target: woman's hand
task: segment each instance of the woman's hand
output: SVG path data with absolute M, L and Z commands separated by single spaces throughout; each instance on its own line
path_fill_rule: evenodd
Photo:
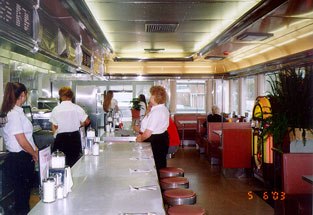
M 140 134 L 136 136 L 136 142 L 143 142 L 142 137 L 142 135 Z
M 150 136 L 151 138 L 152 132 L 152 131 L 148 129 L 146 129 L 143 134 L 137 135 L 136 138 L 137 143 L 138 142 L 142 142 L 149 138 Z
M 36 164 L 38 161 L 38 150 L 36 150 L 32 155 L 32 157 Z

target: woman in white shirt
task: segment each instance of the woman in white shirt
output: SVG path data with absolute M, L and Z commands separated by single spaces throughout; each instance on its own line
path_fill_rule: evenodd
M 144 117 L 146 112 L 147 106 L 146 100 L 144 95 L 142 94 L 140 94 L 139 97 L 140 113 L 140 119 L 141 121 Z
M 104 118 L 104 126 L 106 126 L 107 122 L 106 123 L 107 113 L 113 110 L 117 111 L 119 110 L 118 106 L 118 102 L 113 97 L 113 91 L 109 90 L 107 93 L 103 102 Z
M 118 104 L 117 99 L 116 101 L 113 97 L 113 91 L 109 90 L 107 93 L 103 103 L 103 110 L 106 112 L 110 112 L 108 111 L 114 110 L 118 111 L 119 107 L 118 109 Z
M 169 125 L 169 112 L 165 105 L 166 99 L 166 93 L 165 89 L 161 86 L 153 86 L 150 89 L 151 98 L 150 96 L 150 103 L 152 106 L 150 113 L 148 113 L 142 121 L 140 129 L 142 133 L 137 136 L 136 139 L 137 142 L 150 142 L 151 144 L 156 166 L 157 171 L 159 176 L 159 169 L 166 167 L 166 157 L 169 147 L 169 143 L 167 129 Z
M 82 150 L 81 145 L 81 139 L 79 129 L 81 125 L 86 126 L 89 124 L 88 116 L 82 108 L 78 105 L 72 103 L 73 93 L 72 89 L 69 87 L 63 87 L 59 89 L 59 95 L 62 102 L 52 110 L 50 121 L 52 124 L 52 129 L 53 133 L 57 133 L 54 143 L 53 151 L 58 150 L 62 151 L 66 156 L 66 164 L 72 167 L 77 161 L 80 158 Z
M 15 214 L 26 214 L 30 211 L 29 205 L 30 193 L 33 177 L 34 179 L 34 163 L 38 161 L 38 154 L 32 137 L 33 129 L 32 124 L 24 114 L 22 106 L 25 102 L 27 97 L 27 92 L 26 87 L 22 84 L 17 82 L 13 83 L 8 83 L 6 84 L 1 111 L 2 114 L 7 114 L 7 122 L 2 130 L 6 148 L 9 152 L 7 162 L 8 173 L 12 183 L 14 191 L 15 205 L 14 204 Z

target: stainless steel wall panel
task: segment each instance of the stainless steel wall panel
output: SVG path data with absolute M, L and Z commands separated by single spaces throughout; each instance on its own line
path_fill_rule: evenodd
M 97 109 L 96 107 L 97 107 L 96 99 L 97 89 L 95 85 L 77 85 L 76 88 L 76 103 L 82 107 L 88 113 L 86 114 L 96 113 Z
M 52 97 L 55 98 L 59 98 L 59 96 L 58 92 L 61 87 L 65 86 L 72 87 L 72 81 L 68 80 L 56 80 L 52 82 Z
M 38 89 L 39 97 L 44 98 L 50 98 L 52 94 L 51 91 L 51 82 L 50 75 L 42 73 L 41 72 L 38 76 Z

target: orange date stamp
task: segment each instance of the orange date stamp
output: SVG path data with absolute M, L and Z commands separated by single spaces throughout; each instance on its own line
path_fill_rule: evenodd
M 285 200 L 286 196 L 285 192 L 271 191 L 264 191 L 262 194 L 262 198 L 265 200 L 272 199 L 276 201 L 276 200 L 280 200 L 281 201 Z M 254 198 L 254 194 L 253 191 L 248 191 L 248 200 L 252 200 Z

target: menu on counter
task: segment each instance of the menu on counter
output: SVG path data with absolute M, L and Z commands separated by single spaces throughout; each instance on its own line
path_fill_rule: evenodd
M 26 6 L 22 3 L 21 2 L 23 1 L 15 0 L 0 0 L 0 22 L 2 22 L 7 24 L 14 28 L 16 28 L 32 37 L 32 28 L 33 14 L 31 4 L 29 5 L 31 6 Z

